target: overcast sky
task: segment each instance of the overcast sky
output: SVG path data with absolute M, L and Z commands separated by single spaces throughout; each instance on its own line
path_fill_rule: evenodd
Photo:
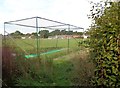
M 23 18 L 38 16 L 54 20 L 59 21 L 64 23 L 68 23 L 74 25 L 85 28 L 85 29 L 89 27 L 91 23 L 92 22 L 88 19 L 87 14 L 90 14 L 90 6 L 89 1 L 92 1 L 90 0 L 0 0 L 0 33 L 3 33 L 3 23 L 7 21 L 20 19 Z M 101 1 L 99 0 L 91 0 L 94 1 Z

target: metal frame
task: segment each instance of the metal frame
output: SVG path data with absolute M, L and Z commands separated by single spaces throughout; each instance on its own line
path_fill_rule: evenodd
M 67 28 L 66 27 L 64 28 L 56 28 L 58 29 L 68 29 L 69 32 L 72 26 L 73 28 L 71 29 L 75 30 L 73 29 L 80 30 L 82 29 L 84 33 L 84 28 L 76 26 L 69 24 L 64 23 L 57 21 L 52 20 L 40 17 L 36 16 L 38 17 L 34 17 L 22 19 L 13 21 L 4 22 L 4 36 L 5 36 L 5 31 L 6 33 L 5 28 L 6 30 L 5 25 L 6 24 L 15 25 L 27 27 L 34 28 L 36 28 L 36 34 L 37 32 L 37 35 L 40 30 L 40 28 L 44 28 L 52 30 L 55 30 L 55 27 L 58 27 L 67 26 Z M 57 23 L 61 25 L 56 25 L 50 26 L 52 25 L 48 26 L 45 26 L 41 27 L 43 26 L 40 27 L 38 23 L 39 18 L 40 19 L 45 20 L 51 22 Z M 25 20 L 29 20 L 30 19 L 35 19 L 36 21 L 36 25 L 35 26 L 20 24 L 14 22 L 17 22 L 24 21 Z M 36 36 L 37 40 L 37 55 L 38 53 L 39 54 L 40 44 L 39 36 L 38 35 Z M 69 51 L 69 36 L 68 38 L 68 53 Z M 67 35 L 69 35 L 68 33 Z M 4 37 L 4 38 L 5 38 L 5 37 Z M 39 55 L 38 55 L 38 56 L 39 56 Z

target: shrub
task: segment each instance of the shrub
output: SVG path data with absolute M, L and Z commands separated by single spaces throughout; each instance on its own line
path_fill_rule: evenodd
M 91 80 L 94 74 L 94 67 L 95 67 L 93 62 L 89 57 L 89 49 L 85 49 L 85 47 L 83 50 L 79 51 L 79 53 L 74 54 L 72 58 L 71 59 L 72 64 L 73 62 L 74 69 L 73 67 L 72 79 L 73 85 L 78 86 L 93 86 Z
M 94 5 L 92 10 L 92 17 L 94 21 L 93 25 L 89 31 L 90 31 L 91 49 L 91 55 L 96 65 L 95 75 L 93 83 L 97 86 L 105 86 L 110 87 L 108 86 L 120 87 L 120 20 L 118 18 L 120 15 L 120 9 L 119 11 L 120 6 L 120 2 L 105 2 L 105 6 L 103 10 L 103 7 L 99 8 L 100 5 L 102 5 L 101 3 L 97 4 Z M 107 6 L 108 4 L 110 5 L 109 7 Z M 96 13 L 94 12 L 96 9 Z M 93 8 L 95 7 L 97 7 L 97 8 Z

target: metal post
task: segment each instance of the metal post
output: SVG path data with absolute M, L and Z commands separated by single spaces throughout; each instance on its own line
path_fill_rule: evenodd
M 58 35 L 57 37 L 56 44 L 56 49 L 58 46 Z
M 69 52 L 69 37 L 70 25 L 68 25 L 68 54 Z
M 85 34 L 84 29 L 83 27 L 83 46 L 85 43 L 85 39 L 84 38 Z
M 40 49 L 40 41 L 41 35 L 40 37 L 41 33 L 40 35 L 40 29 L 39 27 L 38 34 L 39 32 L 38 41 L 38 45 L 39 49 Z M 39 50 L 37 51 L 39 51 L 39 56 L 40 54 L 40 50 Z
M 37 36 L 36 34 L 37 42 L 37 55 L 39 58 L 39 47 L 38 40 L 39 42 L 38 31 L 38 17 L 36 17 L 36 30 Z

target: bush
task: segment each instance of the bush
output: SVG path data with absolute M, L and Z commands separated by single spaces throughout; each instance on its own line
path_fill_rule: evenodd
M 97 86 L 105 86 L 109 87 L 112 86 L 116 87 L 120 87 L 120 53 L 120 20 L 118 19 L 119 15 L 119 11 L 120 2 L 110 2 L 109 4 L 112 6 L 107 7 L 104 8 L 104 12 L 103 9 L 98 9 L 99 5 L 103 5 L 101 3 L 97 4 L 94 6 L 92 7 L 97 7 L 96 9 L 97 13 L 94 13 L 93 11 L 92 17 L 94 21 L 95 22 L 91 28 L 90 33 L 90 37 L 91 45 L 90 43 L 91 51 L 91 55 L 96 65 L 95 75 L 93 83 Z M 107 6 L 107 3 L 109 2 L 105 2 L 105 5 Z
M 80 51 L 80 52 L 76 54 L 71 58 L 71 62 L 72 62 L 74 67 L 72 75 L 72 79 L 73 85 L 78 86 L 93 86 L 91 80 L 94 74 L 94 67 L 95 67 L 93 62 L 92 61 L 89 57 L 89 49 L 85 49 L 84 47 L 84 49 Z

